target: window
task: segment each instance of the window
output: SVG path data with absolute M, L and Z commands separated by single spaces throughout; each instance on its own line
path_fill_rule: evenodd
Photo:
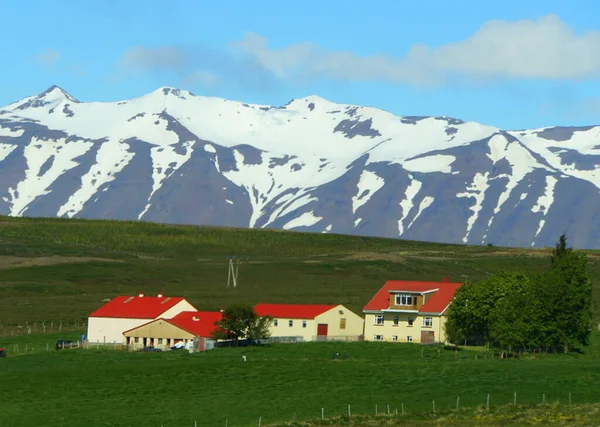
M 307 321 L 303 320 L 302 323 L 302 328 L 306 328 L 307 325 Z
M 377 325 L 383 325 L 384 323 L 384 316 L 382 315 L 379 315 L 375 316 L 374 324 Z
M 374 335 L 374 340 L 377 341 L 382 341 L 383 339 L 383 335 Z
M 276 327 L 278 326 L 278 321 L 279 320 L 275 319 L 273 321 L 273 326 Z
M 413 304 L 413 298 L 416 302 L 416 298 L 409 294 L 398 294 L 394 297 L 396 297 L 396 305 L 409 306 Z
M 392 337 L 392 341 L 398 341 L 398 336 L 394 335 Z
M 422 326 L 425 327 L 432 327 L 432 318 L 430 317 L 424 317 L 423 320 Z
M 414 321 L 413 317 L 409 316 L 408 319 L 408 326 L 413 326 Z
M 162 345 L 163 344 L 163 340 L 164 339 L 160 338 L 158 340 L 158 345 Z
M 139 337 L 135 337 L 134 340 L 135 343 L 139 343 Z
M 393 326 L 398 326 L 399 322 L 399 316 L 395 316 L 393 320 Z
M 412 336 L 407 336 L 406 341 L 408 342 L 412 342 Z
M 346 329 L 346 318 L 341 318 L 340 321 L 340 329 Z
M 293 320 L 289 320 L 289 327 L 293 327 Z

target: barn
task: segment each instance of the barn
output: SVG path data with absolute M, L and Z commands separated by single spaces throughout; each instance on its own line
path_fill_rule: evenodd
M 253 308 L 256 314 L 262 317 L 267 315 L 273 319 L 269 329 L 272 339 L 283 341 L 314 341 L 337 340 L 362 340 L 364 324 L 363 318 L 342 305 L 287 304 L 272 304 L 260 303 Z
M 159 318 L 170 319 L 183 312 L 198 311 L 191 304 L 182 297 L 167 297 L 160 294 L 156 296 L 147 296 L 141 293 L 136 296 L 118 296 L 113 299 L 89 315 L 87 337 L 88 343 L 122 343 L 124 332 Z
M 186 311 L 179 314 L 170 319 L 166 318 L 162 318 L 156 319 L 131 329 L 123 333 L 123 342 L 130 350 L 134 350 L 149 346 L 164 350 L 176 345 L 181 345 L 187 348 L 192 348 L 196 350 L 203 351 L 212 348 L 215 342 L 212 338 L 212 332 L 219 328 L 214 323 L 222 319 L 222 314 L 219 312 L 210 312 Z

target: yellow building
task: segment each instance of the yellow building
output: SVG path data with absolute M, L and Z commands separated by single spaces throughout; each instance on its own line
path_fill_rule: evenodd
M 362 310 L 365 315 L 365 325 L 364 330 L 365 340 L 422 343 L 429 344 L 447 342 L 444 327 L 447 318 L 448 310 L 456 290 L 463 284 L 450 282 L 445 278 L 443 282 L 431 282 L 392 280 L 388 281 L 384 285 Z
M 362 340 L 364 321 L 362 317 L 354 313 L 342 305 L 279 304 L 257 304 L 254 309 L 258 316 L 269 316 L 273 318 L 270 328 L 271 337 L 283 341 L 287 340 L 292 341 L 342 340 Z

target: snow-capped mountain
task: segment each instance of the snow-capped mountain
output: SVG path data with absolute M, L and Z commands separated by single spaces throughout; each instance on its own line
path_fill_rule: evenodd
M 293 100 L 283 107 L 250 105 L 218 98 L 196 96 L 187 91 L 165 87 L 133 100 L 107 103 L 79 101 L 55 85 L 39 95 L 26 98 L 0 109 L 0 214 L 16 216 L 47 216 L 146 220 L 156 222 L 277 228 L 308 231 L 393 237 L 440 242 L 518 246 L 550 246 L 566 230 L 574 247 L 600 247 L 600 127 L 558 127 L 508 132 L 490 126 L 444 117 L 400 117 L 374 108 L 336 104 L 316 96 Z

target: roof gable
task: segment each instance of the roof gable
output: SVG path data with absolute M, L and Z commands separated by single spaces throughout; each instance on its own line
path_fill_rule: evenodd
M 197 336 L 208 338 L 212 337 L 212 333 L 220 328 L 214 323 L 222 319 L 222 314 L 219 312 L 212 312 L 190 311 L 180 313 L 168 321 L 173 324 Z
M 124 318 L 151 319 L 155 319 L 168 310 L 185 299 L 183 297 L 145 296 L 141 296 L 118 296 L 113 299 L 89 315 L 89 317 Z
M 383 286 L 364 307 L 363 311 L 379 311 L 389 308 L 389 304 L 390 292 L 396 291 L 401 292 L 414 292 L 423 293 L 435 290 L 419 311 L 422 313 L 443 313 L 453 299 L 456 289 L 463 285 L 461 283 L 447 282 L 413 281 L 391 280 L 386 282 Z
M 304 319 L 313 319 L 319 315 L 324 313 L 338 306 L 336 305 L 322 305 L 300 304 L 272 304 L 261 303 L 253 307 L 258 316 L 269 316 L 275 318 Z

